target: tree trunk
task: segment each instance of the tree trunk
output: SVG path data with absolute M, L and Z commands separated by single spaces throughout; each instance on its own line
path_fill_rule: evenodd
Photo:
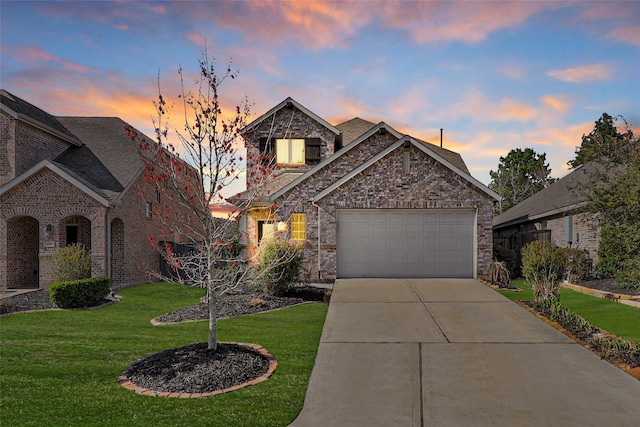
M 209 287 L 207 289 L 208 298 L 209 318 L 209 334 L 208 349 L 215 352 L 217 349 L 217 318 L 215 310 L 216 296 L 214 291 Z

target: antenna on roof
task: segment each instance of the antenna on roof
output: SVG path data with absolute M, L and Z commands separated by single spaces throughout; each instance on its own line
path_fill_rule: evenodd
M 443 145 L 443 128 L 440 128 L 440 146 L 442 149 Z

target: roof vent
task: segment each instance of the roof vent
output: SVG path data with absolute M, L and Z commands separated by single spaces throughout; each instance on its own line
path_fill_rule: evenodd
M 384 127 L 380 127 L 379 131 L 378 129 L 378 134 L 381 135 L 385 135 L 387 132 L 386 128 Z

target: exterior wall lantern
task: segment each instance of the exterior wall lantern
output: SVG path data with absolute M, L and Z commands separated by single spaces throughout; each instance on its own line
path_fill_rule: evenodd
M 47 224 L 45 228 L 45 237 L 48 238 L 51 236 L 53 230 L 53 226 L 51 224 Z

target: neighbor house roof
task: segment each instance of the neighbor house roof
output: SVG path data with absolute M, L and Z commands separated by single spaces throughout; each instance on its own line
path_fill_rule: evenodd
M 120 188 L 120 192 L 129 186 L 140 172 L 142 167 L 138 151 L 138 146 L 127 134 L 125 130 L 127 123 L 116 117 L 58 117 L 61 123 L 76 135 L 86 144 L 95 158 L 91 158 L 88 153 L 73 153 L 69 150 L 63 154 L 56 160 L 75 170 L 80 171 L 92 182 L 98 184 L 111 191 Z M 97 162 L 103 165 L 103 168 L 90 169 L 84 163 L 88 161 Z
M 564 177 L 519 203 L 500 215 L 494 218 L 493 223 L 493 228 L 501 228 L 531 221 L 539 220 L 559 213 L 568 212 L 585 205 L 585 199 L 577 192 L 574 189 L 591 181 L 593 175 L 596 171 L 596 163 L 590 162 L 576 168 Z
M 47 132 L 51 133 L 64 140 L 74 145 L 78 146 L 83 143 L 56 118 L 52 115 L 12 94 L 5 90 L 0 90 L 0 109 L 16 119 L 26 122 Z

